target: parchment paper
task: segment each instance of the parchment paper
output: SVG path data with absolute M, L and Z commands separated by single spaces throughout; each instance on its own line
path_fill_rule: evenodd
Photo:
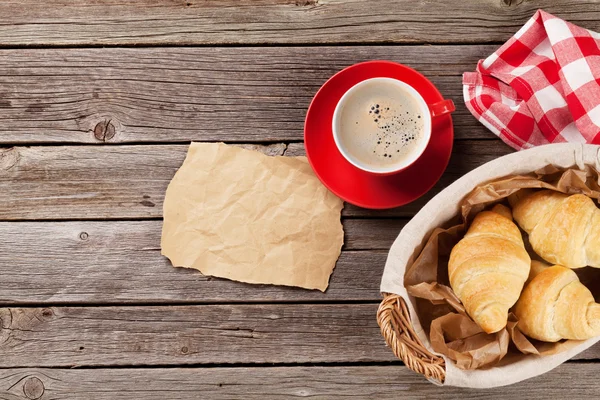
M 164 204 L 164 221 L 161 242 L 162 254 L 168 257 L 174 266 L 199 269 L 203 274 L 251 283 L 285 285 L 325 291 L 343 244 L 343 229 L 339 218 L 344 203 L 325 188 L 314 174 L 305 157 L 267 156 L 261 153 L 219 143 L 192 143 L 184 162 L 167 188 Z
M 449 285 L 448 276 L 448 261 L 451 250 L 456 243 L 462 239 L 469 223 L 475 215 L 489 205 L 505 201 L 506 197 L 518 196 L 521 192 L 541 188 L 567 193 L 583 193 L 595 199 L 600 196 L 597 190 L 599 177 L 597 169 L 587 165 L 584 170 L 556 168 L 550 165 L 526 175 L 512 176 L 479 185 L 462 201 L 460 206 L 461 214 L 460 223 L 446 229 L 438 228 L 432 233 L 415 262 L 408 266 L 405 275 L 405 283 L 408 293 L 415 297 L 429 301 L 433 306 L 420 306 L 418 312 L 424 328 L 429 331 L 429 337 L 433 349 L 453 360 L 458 368 L 465 369 L 473 369 L 491 366 L 499 362 L 512 350 L 518 351 L 524 354 L 553 354 L 562 351 L 562 347 L 571 345 L 565 342 L 549 344 L 530 340 L 520 332 L 517 318 L 512 314 L 506 328 L 497 333 L 487 334 L 467 315 Z M 446 304 L 452 306 L 453 310 L 442 309 L 434 305 Z M 585 268 L 575 272 L 583 274 L 594 269 Z M 423 291 L 423 285 L 433 286 L 431 291 Z M 538 257 L 532 250 L 528 249 L 533 258 Z M 514 347 L 508 348 L 511 341 Z
M 430 350 L 446 359 L 446 385 L 479 388 L 486 388 L 511 384 L 546 372 L 597 342 L 600 337 L 582 341 L 566 341 L 555 344 L 542 343 L 527 339 L 518 329 L 516 318 L 512 314 L 506 329 L 497 334 L 486 335 L 455 305 L 456 299 L 449 287 L 447 275 L 447 261 L 451 248 L 464 234 L 466 226 L 477 212 L 497 202 L 504 202 L 505 198 L 523 188 L 546 188 L 567 193 L 583 193 L 593 198 L 598 199 L 598 172 L 600 164 L 597 145 L 557 144 L 544 146 L 504 156 L 476 169 L 458 180 L 432 199 L 403 229 L 390 250 L 381 285 L 382 292 L 399 294 L 406 299 L 415 332 Z M 600 271 L 585 267 L 586 273 L 595 277 L 581 277 L 582 282 L 600 281 Z M 435 289 L 433 293 L 427 292 L 425 284 Z

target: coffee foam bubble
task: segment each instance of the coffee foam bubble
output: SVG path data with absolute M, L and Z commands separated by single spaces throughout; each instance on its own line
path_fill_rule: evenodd
M 411 95 L 395 86 L 381 82 L 377 82 L 362 88 L 354 93 L 346 101 L 340 113 L 340 137 L 341 144 L 348 154 L 362 164 L 375 169 L 399 164 L 408 158 L 412 158 L 415 152 L 420 148 L 419 144 L 424 138 L 424 122 L 418 102 Z

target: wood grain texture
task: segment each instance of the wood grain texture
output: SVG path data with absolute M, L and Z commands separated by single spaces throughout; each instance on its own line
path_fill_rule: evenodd
M 389 59 L 412 66 L 429 77 L 438 87 L 443 95 L 453 99 L 457 107 L 454 117 L 457 138 L 494 138 L 493 134 L 475 120 L 464 106 L 461 78 L 463 71 L 474 70 L 478 60 L 492 53 L 497 46 L 400 46 L 235 48 L 41 49 L 0 50 L 0 144 L 75 143 L 187 142 L 192 141 L 278 142 L 302 139 L 305 114 L 312 98 L 322 84 L 337 71 L 356 62 L 374 59 Z
M 380 300 L 379 285 L 388 250 L 406 220 L 360 220 L 344 220 L 345 247 L 334 271 L 327 292 L 315 291 L 267 285 L 253 285 L 205 276 L 193 269 L 173 268 L 168 260 L 160 254 L 161 221 L 123 221 L 95 222 L 91 221 L 0 223 L 0 304 L 25 304 L 106 303 L 112 304 L 132 303 L 179 303 L 186 302 L 209 303 L 229 302 L 316 301 L 365 300 L 374 301 Z M 382 250 L 352 251 L 366 248 Z
M 146 365 L 300 363 L 381 362 L 398 361 L 385 344 L 376 321 L 377 304 L 285 304 L 263 305 L 247 305 L 146 306 L 17 308 L 0 308 L 1 329 L 0 334 L 0 368 L 25 367 L 130 366 Z M 594 346 L 575 358 L 580 359 L 599 359 L 600 346 Z
M 259 368 L 160 368 L 144 369 L 140 368 L 120 369 L 8 369 L 0 371 L 0 397 L 13 400 L 29 400 L 41 393 L 40 400 L 65 399 L 116 400 L 120 399 L 159 400 L 169 399 L 194 400 L 199 398 L 215 400 L 238 399 L 256 400 L 289 398 L 334 399 L 377 399 L 383 400 L 412 399 L 416 400 L 435 399 L 471 399 L 522 398 L 534 400 L 545 400 L 549 398 L 580 400 L 594 398 L 598 395 L 596 381 L 598 365 L 590 363 L 566 363 L 545 374 L 511 386 L 485 390 L 477 390 L 435 386 L 402 365 L 376 366 L 279 367 Z
M 385 345 L 375 319 L 377 304 L 347 304 L 329 305 L 301 304 L 277 305 L 218 305 L 184 306 L 10 308 L 0 309 L 1 326 L 0 335 L 0 367 L 70 366 L 164 365 L 242 363 L 303 363 L 393 361 L 394 356 Z
M 162 216 L 163 199 L 168 184 L 185 157 L 188 145 L 124 145 L 120 146 L 41 146 L 0 149 L 0 220 L 71 219 L 157 218 Z M 512 151 L 508 146 L 498 140 L 474 141 L 456 141 L 454 151 L 448 169 L 436 187 L 421 199 L 409 205 L 392 210 L 374 211 L 348 206 L 343 211 L 344 216 L 412 216 L 432 196 L 465 173 L 482 164 Z M 268 147 L 254 147 L 273 155 L 282 154 L 285 145 L 276 144 Z M 303 144 L 290 144 L 286 152 L 289 156 L 303 154 Z
M 422 42 L 469 42 L 504 41 L 517 31 L 537 9 L 542 7 L 552 13 L 588 28 L 598 28 L 599 1 L 572 2 L 567 0 L 541 1 L 466 0 L 461 2 L 439 2 L 400 0 L 371 1 L 353 0 L 147 0 L 132 2 L 122 0 L 71 2 L 61 0 L 41 1 L 1 2 L 0 45 L 68 45 L 95 44 L 100 45 L 139 44 L 215 44 L 385 42 L 407 43 Z
M 178 145 L 141 146 L 109 147 L 95 146 L 61 147 L 17 147 L 0 150 L 0 181 L 4 190 L 0 192 L 0 202 L 5 206 L 5 213 L 0 213 L 10 219 L 11 210 L 21 210 L 25 219 L 57 219 L 103 218 L 108 216 L 115 205 L 118 210 L 138 209 L 137 218 L 162 216 L 162 200 L 168 184 L 185 158 L 188 146 Z M 252 145 L 244 147 L 260 151 L 269 155 L 282 155 L 286 146 L 282 143 L 268 146 Z M 44 203 L 52 209 L 44 218 L 40 215 L 45 208 Z M 117 212 L 118 217 L 130 217 L 134 215 L 129 212 Z M 62 217 L 54 211 L 59 209 L 63 210 Z

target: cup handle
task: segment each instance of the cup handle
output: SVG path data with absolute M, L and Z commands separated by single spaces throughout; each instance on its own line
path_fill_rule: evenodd
M 432 104 L 428 105 L 431 115 L 432 119 L 455 111 L 455 106 L 452 100 L 448 99 Z

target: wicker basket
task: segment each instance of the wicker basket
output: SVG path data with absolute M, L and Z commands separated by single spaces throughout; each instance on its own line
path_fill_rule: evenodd
M 426 203 L 403 229 L 389 251 L 380 288 L 384 296 L 377 313 L 377 318 L 383 337 L 392 351 L 407 367 L 433 381 L 452 386 L 475 388 L 490 388 L 511 384 L 539 375 L 556 367 L 599 341 L 600 337 L 574 343 L 561 351 L 542 357 L 517 357 L 510 362 L 491 369 L 462 369 L 431 351 L 411 297 L 404 285 L 405 272 L 411 258 L 416 256 L 415 251 L 423 245 L 425 236 L 444 223 L 457 216 L 460 202 L 478 185 L 512 175 L 528 174 L 552 165 L 559 168 L 584 169 L 586 165 L 600 172 L 600 146 L 564 143 L 542 146 L 516 153 L 512 153 L 491 161 L 473 170 L 454 182 Z
M 378 309 L 377 316 L 377 320 L 383 336 L 387 344 L 396 356 L 402 360 L 407 367 L 416 372 L 423 375 L 428 379 L 432 379 L 437 381 L 443 383 L 445 379 L 445 362 L 443 358 L 433 354 L 427 350 L 413 330 L 408 309 L 404 300 L 401 296 L 386 293 Z

